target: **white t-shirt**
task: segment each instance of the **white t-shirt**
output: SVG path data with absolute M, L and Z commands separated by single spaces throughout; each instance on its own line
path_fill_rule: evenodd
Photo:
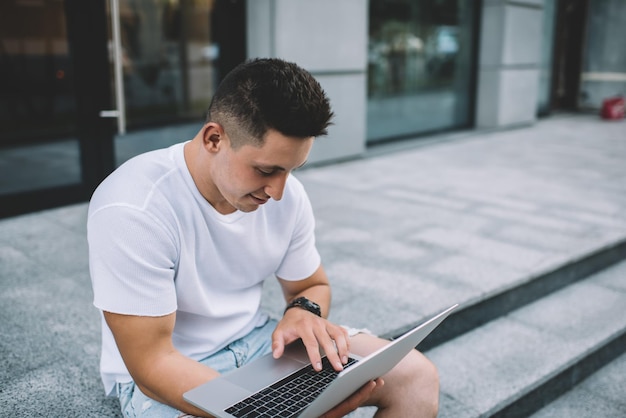
M 88 225 L 89 259 L 95 306 L 103 311 L 142 316 L 162 316 L 176 311 L 176 322 L 173 334 L 174 345 L 183 355 L 199 360 L 213 353 L 250 332 L 254 327 L 264 322 L 267 316 L 260 309 L 263 280 L 273 275 L 288 280 L 299 280 L 309 277 L 320 266 L 320 256 L 315 246 L 313 214 L 309 200 L 300 182 L 292 176 L 288 177 L 281 201 L 270 200 L 255 211 L 247 213 L 239 211 L 226 215 L 220 214 L 205 200 L 196 188 L 185 162 L 182 143 L 165 149 L 150 152 L 131 159 L 116 170 L 96 189 L 89 206 Z M 123 362 L 109 328 L 102 320 L 102 337 L 101 375 L 107 394 L 115 394 L 116 382 L 127 382 L 132 380 Z

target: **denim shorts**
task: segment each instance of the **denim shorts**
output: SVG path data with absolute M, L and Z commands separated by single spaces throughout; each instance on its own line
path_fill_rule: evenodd
M 277 324 L 276 320 L 270 319 L 267 323 L 255 329 L 244 337 L 230 344 L 216 353 L 200 361 L 202 363 L 222 373 L 235 369 L 259 357 L 271 352 L 272 341 L 271 336 Z M 154 400 L 143 394 L 133 381 L 125 383 L 118 383 L 118 390 L 121 409 L 124 417 L 131 418 L 179 418 L 191 416 Z

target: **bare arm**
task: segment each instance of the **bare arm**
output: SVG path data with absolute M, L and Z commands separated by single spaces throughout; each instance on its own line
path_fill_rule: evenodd
M 160 317 L 150 317 L 126 315 L 104 312 L 105 319 L 115 338 L 116 343 L 128 370 L 137 385 L 143 393 L 160 402 L 171 406 L 181 411 L 199 416 L 211 416 L 184 401 L 182 397 L 183 393 L 219 375 L 216 371 L 183 355 L 175 349 L 171 339 L 176 317 L 174 313 Z
M 331 290 L 328 278 L 322 265 L 320 265 L 316 271 L 311 276 L 304 280 L 296 281 L 290 281 L 279 279 L 283 294 L 286 302 L 289 302 L 298 297 L 304 296 L 320 305 L 323 318 L 328 318 L 331 299 Z

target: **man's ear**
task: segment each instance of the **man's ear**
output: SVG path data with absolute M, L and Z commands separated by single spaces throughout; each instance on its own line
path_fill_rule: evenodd
M 226 138 L 223 127 L 219 124 L 214 122 L 209 122 L 204 126 L 203 133 L 203 145 L 208 151 L 212 152 L 216 152 L 222 147 L 226 140 Z

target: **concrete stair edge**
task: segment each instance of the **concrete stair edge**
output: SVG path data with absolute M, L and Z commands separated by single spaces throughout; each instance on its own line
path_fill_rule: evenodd
M 421 351 L 427 351 L 508 313 L 520 308 L 540 298 L 573 284 L 626 258 L 626 237 L 622 237 L 617 240 L 604 244 L 576 257 L 572 257 L 565 261 L 528 277 L 506 288 L 500 289 L 494 292 L 484 294 L 471 301 L 463 302 L 455 312 L 418 346 Z M 394 339 L 423 321 L 419 321 L 385 333 L 382 338 Z
M 592 349 L 572 359 L 565 365 L 549 374 L 525 391 L 517 394 L 489 412 L 486 416 L 497 418 L 506 418 L 526 417 L 536 412 L 556 399 L 584 380 L 598 370 L 623 354 L 626 346 L 626 327 L 619 332 L 600 343 Z
M 443 366 L 441 372 L 451 376 L 447 386 L 442 384 L 442 398 L 457 405 L 448 406 L 443 412 L 442 417 L 526 417 L 538 411 L 626 352 L 626 322 L 619 310 L 626 299 L 626 259 L 614 266 L 609 266 L 568 287 L 539 299 L 534 303 L 476 329 L 425 354 Z M 530 335 L 541 339 L 534 342 L 539 350 L 508 351 L 505 340 L 519 344 L 522 350 L 528 347 L 518 338 Z M 485 390 L 506 383 L 508 378 L 521 383 L 494 395 Z M 497 353 L 493 362 L 485 361 L 484 356 L 491 348 L 504 350 L 504 357 Z M 615 275 L 609 275 L 610 283 L 602 273 L 612 267 L 620 278 L 616 288 L 613 279 Z M 557 312 L 565 312 L 563 317 L 545 322 L 544 316 Z M 545 354 L 556 353 L 555 344 L 564 347 L 565 358 Z M 511 334 L 500 332 L 509 329 L 514 322 L 524 332 L 514 329 Z M 520 357 L 510 357 L 520 352 L 535 353 Z M 588 300 L 582 302 L 583 308 L 572 301 L 581 301 L 581 297 Z M 593 306 L 601 307 L 598 313 L 590 312 Z M 563 323 L 564 329 L 559 328 L 557 334 L 555 324 Z M 592 296 L 610 295 L 608 299 L 604 298 L 596 299 Z M 572 335 L 582 335 L 588 338 L 566 337 Z M 490 366 L 493 370 L 485 372 L 485 366 Z M 495 378 L 487 383 L 491 372 Z M 533 365 L 541 365 L 538 370 L 532 369 Z M 533 328 L 536 334 L 525 333 Z M 596 330 L 594 324 L 604 324 Z M 485 346 L 478 348 L 477 340 Z M 570 316 L 573 311 L 579 314 L 574 317 Z M 532 362 L 532 358 L 546 360 Z M 618 322 L 610 320 L 619 316 Z M 601 315 L 611 315 L 608 319 Z M 511 367 L 506 365 L 512 360 Z

